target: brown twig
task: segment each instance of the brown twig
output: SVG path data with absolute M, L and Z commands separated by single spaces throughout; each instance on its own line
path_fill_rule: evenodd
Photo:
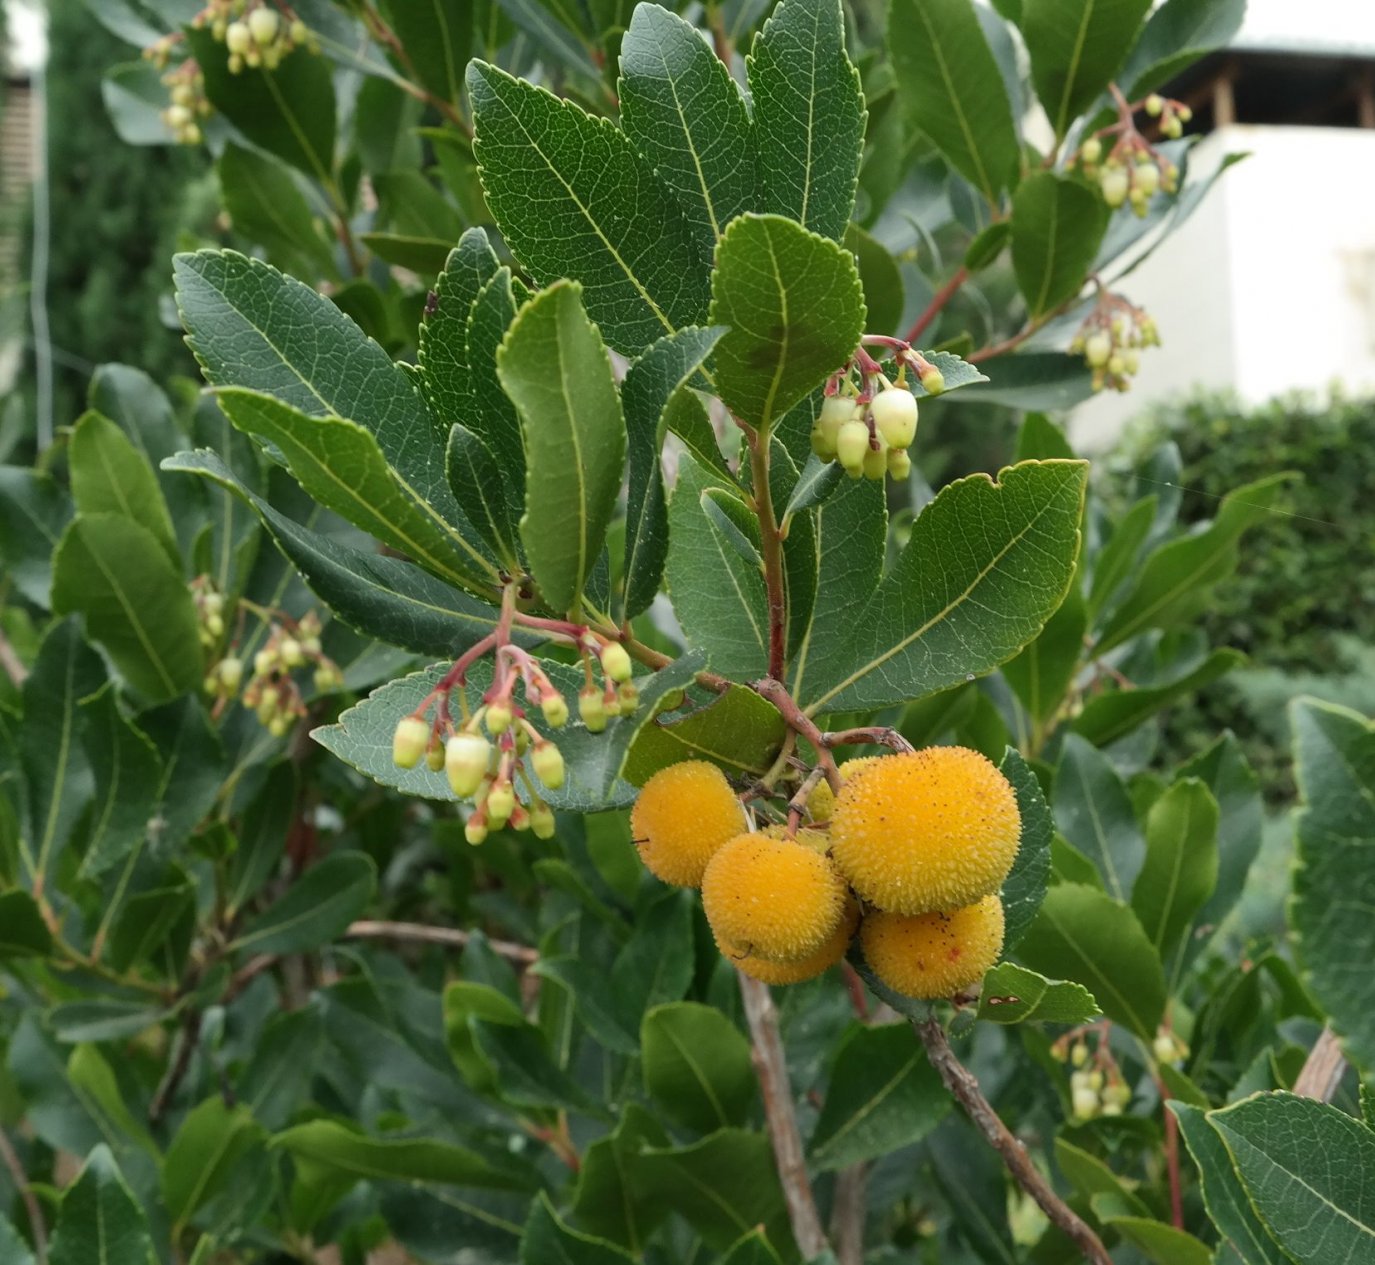
M 178 1032 L 176 1053 L 156 1091 L 148 1109 L 148 1119 L 155 1124 L 161 1119 L 187 1072 L 198 1045 L 201 1028 L 201 1014 L 199 1010 L 192 1008 L 187 1010 L 182 1027 Z
M 0 1158 L 11 1175 L 27 1214 L 34 1247 L 34 1258 L 37 1265 L 47 1265 L 47 1231 L 42 1209 L 18 1154 L 5 1130 L 0 1129 Z
M 1312 1098 L 1324 1102 L 1330 1102 L 1335 1095 L 1347 1068 L 1347 1064 L 1336 1035 L 1330 1026 L 1325 1025 L 1292 1088 L 1296 1095 Z
M 833 791 L 839 791 L 842 781 L 834 760 L 818 727 L 801 709 L 781 681 L 773 678 L 767 678 L 751 683 L 751 688 L 762 697 L 774 704 L 790 728 L 809 741 L 816 750 L 819 764 L 825 771 L 825 776 Z
M 864 1235 L 867 1212 L 867 1166 L 861 1162 L 842 1170 L 836 1180 L 830 1230 L 839 1265 L 862 1265 L 864 1254 Z
M 984 1096 L 976 1079 L 957 1058 L 937 1017 L 933 1016 L 912 1023 L 914 1028 L 947 1089 L 963 1107 L 976 1127 L 1000 1155 L 1017 1183 L 1029 1194 L 1052 1222 L 1075 1243 L 1086 1259 L 1097 1265 L 1111 1265 L 1111 1259 L 1098 1236 L 1055 1192 L 1030 1159 L 1023 1144 L 1013 1135 Z
M 345 933 L 346 938 L 355 939 L 379 938 L 421 942 L 460 948 L 468 945 L 472 933 L 460 929 L 401 922 L 369 920 L 361 920 L 350 924 Z M 495 953 L 521 965 L 531 965 L 540 957 L 536 949 L 510 941 L 490 939 L 486 942 Z
M 826 1251 L 829 1245 L 821 1225 L 805 1161 L 774 1003 L 767 985 L 739 971 L 739 979 L 746 1017 L 752 1037 L 752 1057 L 760 1084 L 766 1120 L 794 1237 L 804 1259 L 810 1260 Z
M 911 753 L 916 749 L 900 732 L 890 727 L 875 726 L 858 728 L 841 731 L 826 732 L 821 735 L 822 743 L 829 748 L 838 746 L 871 744 L 884 745 L 898 753 Z
M 931 324 L 939 313 L 954 296 L 968 279 L 970 274 L 967 268 L 962 266 L 935 294 L 925 310 L 917 319 L 905 335 L 905 342 L 914 343 Z

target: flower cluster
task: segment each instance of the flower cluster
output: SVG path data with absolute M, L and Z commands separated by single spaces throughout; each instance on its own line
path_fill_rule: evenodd
M 895 383 L 882 374 L 880 364 L 861 345 L 847 369 L 830 380 L 822 406 L 811 433 L 812 450 L 821 460 L 838 462 L 851 477 L 906 479 L 910 473 L 911 461 L 907 451 L 915 437 L 919 411 L 914 395 L 905 385 L 906 370 L 911 366 L 927 394 L 936 395 L 945 387 L 941 371 L 902 340 L 867 335 L 865 341 L 886 348 L 897 356 L 898 370 Z M 859 373 L 858 386 L 851 378 L 852 371 Z
M 1110 1049 L 1105 1029 L 1096 1026 L 1067 1033 L 1052 1046 L 1052 1053 L 1058 1061 L 1069 1062 L 1072 1068 L 1070 1079 L 1070 1107 L 1073 1118 L 1078 1121 L 1087 1121 L 1100 1116 L 1120 1116 L 1131 1101 L 1132 1094 Z M 1097 1037 L 1091 1048 L 1087 1038 L 1091 1033 Z
M 1107 388 L 1121 392 L 1128 389 L 1139 368 L 1140 350 L 1160 344 L 1156 323 L 1145 311 L 1119 295 L 1102 291 L 1094 308 L 1081 325 L 1069 348 L 1070 352 L 1084 357 L 1093 374 L 1092 385 L 1095 392 Z
M 1182 135 L 1182 126 L 1192 118 L 1192 111 L 1182 103 L 1152 94 L 1133 106 L 1119 97 L 1119 117 L 1116 122 L 1096 132 L 1083 142 L 1073 159 L 1087 176 L 1097 182 L 1104 199 L 1114 210 L 1129 202 L 1137 216 L 1145 216 L 1153 197 L 1159 192 L 1173 195 L 1178 190 L 1179 168 L 1146 139 L 1137 128 L 1134 119 L 1135 112 L 1140 109 L 1158 120 L 1161 134 L 1172 139 Z
M 212 112 L 212 107 L 205 94 L 204 77 L 197 63 L 188 59 L 164 73 L 162 81 L 169 91 L 169 105 L 162 110 L 161 118 L 177 142 L 190 145 L 199 144 L 202 138 L 200 122 Z

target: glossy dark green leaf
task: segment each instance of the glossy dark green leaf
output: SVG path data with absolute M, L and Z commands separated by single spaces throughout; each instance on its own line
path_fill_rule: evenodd
M 1031 59 L 1031 76 L 1057 137 L 1063 136 L 1073 120 L 1092 105 L 1120 68 L 1151 5 L 1151 0 L 1023 0 L 1021 30 Z
M 720 327 L 689 327 L 657 341 L 628 369 L 620 389 L 628 436 L 628 481 L 624 575 L 624 614 L 631 617 L 647 609 L 658 591 L 669 542 L 669 528 L 660 461 L 660 447 L 671 401 L 709 354 L 723 331 Z
M 173 567 L 164 546 L 148 529 L 122 514 L 79 515 L 66 529 L 55 554 L 52 597 L 54 614 L 80 613 L 85 618 L 88 635 L 102 646 L 133 690 L 151 702 L 162 702 L 199 687 L 204 667 L 194 603 L 179 566 Z
M 1005 913 L 1004 952 L 1014 949 L 1027 928 L 1034 919 L 1044 898 L 1050 875 L 1050 848 L 1055 826 L 1043 792 L 1035 774 L 1015 748 L 1008 747 L 999 767 L 1014 789 L 1021 821 L 1021 836 L 1018 851 L 1011 870 L 1003 884 L 1002 897 Z
M 152 468 L 117 424 L 95 412 L 88 412 L 77 422 L 69 442 L 68 457 L 72 494 L 79 514 L 118 514 L 144 527 L 158 541 L 175 569 L 180 570 L 183 564 L 170 515 Z
M 325 59 L 303 48 L 288 55 L 274 71 L 246 69 L 239 75 L 229 73 L 226 45 L 214 40 L 208 27 L 188 30 L 185 36 L 204 79 L 204 90 L 211 103 L 252 143 L 281 158 L 328 188 L 332 186 L 335 131 L 335 96 L 329 64 Z
M 650 163 L 682 208 L 703 264 L 709 264 L 717 241 L 728 223 L 740 214 L 759 209 L 754 144 L 744 100 L 730 73 L 693 26 L 663 7 L 638 4 L 620 48 L 620 78 L 618 89 L 623 130 L 642 157 Z
M 508 512 L 508 503 L 503 490 L 506 480 L 497 459 L 480 437 L 457 421 L 450 429 L 446 460 L 450 486 L 466 517 L 511 574 L 520 573 L 516 543 L 516 526 Z
M 252 1055 L 236 1084 L 236 1091 L 240 1099 L 266 1128 L 273 1130 L 282 1128 L 307 1096 L 322 1053 L 325 1036 L 320 1006 L 313 1004 L 299 1010 L 275 1015 L 265 1024 L 254 1046 Z
M 893 66 L 899 94 L 915 127 L 924 132 L 950 162 L 992 205 L 997 206 L 1002 192 L 1014 177 L 1019 161 L 1019 143 L 1011 109 L 995 59 L 972 6 L 964 0 L 892 0 L 888 13 Z
M 312 210 L 291 175 L 274 158 L 228 141 L 216 165 L 223 202 L 238 235 L 264 248 L 270 260 L 279 267 L 306 278 L 338 278 L 338 273 L 332 248 L 320 232 Z
M 1001 669 L 1004 678 L 1036 727 L 1042 727 L 1055 716 L 1080 666 L 1087 619 L 1085 604 L 1077 588 L 1071 588 L 1059 608 L 1046 623 L 1041 633 Z
M 1163 86 L 1204 55 L 1229 44 L 1239 28 L 1246 12 L 1245 0 L 1167 0 L 1152 12 L 1120 75 L 1123 89 L 1132 100 L 1151 90 Z
M 168 1147 L 163 1165 L 162 1194 L 168 1215 L 177 1224 L 182 1224 L 224 1186 L 237 1162 L 265 1140 L 266 1132 L 244 1105 L 229 1107 L 218 1094 L 200 1103 L 186 1115 Z
M 716 387 L 723 401 L 742 419 L 766 434 L 785 412 L 846 363 L 857 345 L 866 323 L 863 292 L 854 257 L 843 248 L 783 217 L 750 215 L 735 220 L 721 240 L 712 277 L 711 322 L 729 327 L 716 348 Z M 801 0 L 786 0 L 782 9 Z
M 1145 860 L 1145 843 L 1125 786 L 1106 756 L 1077 735 L 1067 734 L 1064 740 L 1054 786 L 1053 808 L 1056 824 L 1070 844 L 1095 865 L 1110 893 L 1125 901 Z
M 1103 1217 L 1104 1222 L 1121 1234 L 1126 1241 L 1134 1245 L 1155 1265 L 1213 1265 L 1214 1257 L 1212 1249 L 1196 1237 L 1168 1223 L 1144 1217 L 1112 1215 Z
M 1037 918 L 1024 937 L 1016 955 L 1035 970 L 1049 977 L 1075 981 L 1088 989 L 1108 1018 L 1120 1023 L 1145 1040 L 1153 1039 L 1164 1011 L 1166 993 L 1163 969 L 1158 954 L 1130 907 L 1091 887 L 1073 883 L 1060 883 L 1050 888 Z
M 631 749 L 623 775 L 632 785 L 641 786 L 656 770 L 685 759 L 701 759 L 716 764 L 733 777 L 748 774 L 760 776 L 767 771 L 786 735 L 786 726 L 778 710 L 747 688 L 732 685 L 722 696 L 705 695 L 691 711 L 666 713 L 641 729 Z
M 1221 1138 L 1254 1208 L 1275 1238 L 1295 1261 L 1358 1261 L 1375 1250 L 1375 1192 L 1366 1178 L 1375 1162 L 1375 1134 L 1358 1121 L 1329 1104 L 1285 1093 L 1258 1094 L 1231 1106 L 1207 1114 L 1206 1119 Z
M 26 892 L 17 890 L 0 894 L 0 957 L 9 958 L 32 956 L 44 957 L 52 950 L 52 935 L 33 897 Z
M 817 667 L 801 696 L 809 712 L 878 707 L 913 699 L 992 669 L 1030 642 L 1064 598 L 1077 558 L 1085 469 L 1080 462 L 1039 462 L 1006 468 L 997 483 L 980 474 L 947 486 L 917 517 L 908 543 L 894 567 L 870 595 L 862 611 L 852 607 L 849 621 L 820 643 L 814 630 L 810 654 L 817 656 Z
M 852 215 L 863 146 L 866 114 L 859 73 L 845 51 L 844 12 L 838 0 L 781 0 L 753 42 L 747 62 L 764 211 L 788 217 L 808 229 L 839 242 Z
M 1053 980 L 1010 962 L 1002 962 L 984 976 L 978 1010 L 978 1018 L 1002 1024 L 1032 1022 L 1080 1025 L 1098 1016 L 1100 1011 L 1093 997 L 1083 985 L 1063 980 Z
M 287 954 L 319 948 L 338 938 L 352 921 L 360 916 L 370 900 L 376 877 L 376 867 L 368 856 L 353 852 L 338 852 L 311 866 L 287 891 L 283 897 L 249 922 L 234 940 L 232 948 L 257 954 Z
M 7 1217 L 0 1217 L 0 1257 L 12 1265 L 34 1265 L 34 1259 L 27 1244 L 21 1237 Z
M 146 1219 L 122 1175 L 108 1146 L 101 1144 L 90 1153 L 76 1181 L 64 1192 L 48 1253 L 50 1265 L 149 1265 L 155 1257 Z
M 556 1213 L 547 1194 L 542 1192 L 534 1202 L 521 1242 L 521 1265 L 619 1265 L 623 1262 L 633 1262 L 636 1258 L 613 1243 L 572 1229 Z
M 840 1047 L 820 1115 L 808 1147 L 812 1162 L 824 1169 L 837 1170 L 887 1155 L 922 1138 L 939 1123 L 952 1104 L 909 1023 L 899 1023 L 873 1027 L 854 1026 Z
M 573 1212 L 578 1225 L 637 1252 L 666 1212 L 657 1200 L 639 1198 L 632 1178 L 641 1147 L 666 1147 L 669 1139 L 658 1122 L 641 1104 L 629 1102 L 615 1130 L 590 1145 L 585 1151 L 573 1199 Z
M 678 1002 L 648 1010 L 641 1025 L 641 1063 L 645 1089 L 671 1119 L 697 1133 L 708 1133 L 727 1126 L 742 1124 L 758 1087 L 748 1040 L 719 1010 L 692 1002 Z
M 1072 356 L 1058 352 L 1033 351 L 1007 354 L 982 361 L 979 366 L 988 374 L 982 382 L 971 385 L 961 398 L 964 402 L 1004 405 L 1018 409 L 1065 411 L 1093 396 L 1090 372 L 1082 356 Z
M 457 107 L 462 105 L 463 73 L 472 51 L 474 5 L 467 0 L 384 0 L 383 10 L 391 27 L 407 51 L 408 65 L 423 86 L 440 99 Z
M 901 270 L 889 249 L 856 224 L 851 223 L 846 230 L 843 244 L 855 257 L 860 276 L 867 314 L 866 325 L 867 332 L 897 334 L 904 309 L 904 286 Z
M 1204 687 L 1241 664 L 1245 657 L 1238 651 L 1222 649 L 1214 651 L 1197 667 L 1167 684 L 1138 687 L 1134 689 L 1108 689 L 1087 699 L 1081 713 L 1072 721 L 1071 728 L 1096 745 L 1104 746 L 1126 735 L 1155 713 L 1179 700 L 1191 697 Z
M 496 609 L 403 560 L 350 547 L 293 522 L 243 485 L 215 452 L 200 450 L 180 455 L 164 463 L 165 468 L 207 476 L 244 499 L 254 508 L 277 544 L 308 585 L 345 623 L 362 633 L 418 653 L 438 655 L 455 655 L 493 630 L 497 616 Z
M 612 347 L 634 356 L 659 337 L 684 325 L 702 323 L 707 302 L 706 281 L 686 220 L 664 185 L 615 126 L 483 62 L 473 61 L 467 74 L 476 132 L 475 146 L 489 206 L 514 254 L 541 284 L 567 277 L 582 283 L 587 312 Z
M 1375 725 L 1347 708 L 1304 698 L 1293 703 L 1290 713 L 1302 806 L 1297 821 L 1297 865 L 1289 914 L 1307 983 L 1362 1066 L 1375 1061 L 1375 993 L 1371 975 L 1357 966 L 1371 951 L 1374 932 L 1366 903 L 1375 871 Z
M 47 609 L 50 599 L 52 554 L 72 514 L 71 499 L 48 474 L 20 467 L 0 466 L 0 558 L 18 593 L 41 608 Z
M 1084 285 L 1112 213 L 1097 190 L 1076 179 L 1042 171 L 1019 183 L 1013 199 L 1011 226 L 1012 259 L 1018 285 L 1026 301 L 1028 314 L 1033 319 L 1047 316 L 1076 295 Z
M 602 547 L 621 484 L 626 446 L 626 426 L 606 347 L 584 310 L 580 285 L 560 282 L 525 304 L 509 331 L 496 360 L 502 384 L 520 414 L 525 441 L 526 501 L 520 531 L 531 569 L 546 603 L 556 611 L 574 613 Z
M 88 838 L 80 872 L 84 875 L 98 876 L 125 859 L 132 850 L 141 846 L 149 834 L 158 804 L 158 791 L 163 775 L 162 761 L 149 738 L 121 713 L 113 688 L 104 689 L 81 706 L 84 718 L 83 740 L 94 779 L 95 796 Z

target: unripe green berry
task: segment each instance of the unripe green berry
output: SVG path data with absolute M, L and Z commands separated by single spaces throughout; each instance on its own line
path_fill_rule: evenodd
M 489 820 L 494 827 L 499 828 L 505 825 L 510 819 L 516 807 L 514 791 L 509 781 L 502 781 L 492 786 L 485 802 L 485 807 Z
M 569 716 L 568 704 L 561 694 L 556 693 L 543 696 L 540 705 L 545 721 L 552 728 L 560 728 L 566 724 Z
M 910 476 L 912 463 L 909 455 L 905 450 L 893 449 L 887 453 L 887 474 L 896 481 L 904 481 Z
M 393 737 L 393 761 L 399 768 L 408 769 L 416 767 L 425 753 L 430 741 L 431 729 L 428 723 L 416 716 L 408 716 L 398 722 Z
M 488 706 L 485 713 L 485 722 L 488 732 L 493 736 L 498 736 L 506 732 L 511 726 L 513 715 L 509 705 L 503 702 L 495 702 Z
M 628 653 L 619 642 L 610 642 L 603 647 L 600 657 L 603 670 L 608 678 L 614 682 L 621 683 L 630 681 L 633 671 L 633 666 Z
M 456 796 L 465 797 L 473 795 L 478 789 L 487 771 L 490 758 L 491 747 L 486 738 L 477 732 L 465 731 L 452 735 L 448 740 L 445 750 L 445 769 L 451 789 Z
M 606 708 L 601 691 L 592 686 L 579 693 L 579 714 L 586 728 L 593 733 L 599 733 L 605 730 L 608 721 Z
M 881 440 L 890 448 L 904 449 L 909 446 L 915 436 L 918 418 L 918 408 L 916 400 L 910 391 L 900 387 L 889 387 L 877 393 L 872 402 L 871 410 L 877 432 Z
M 225 35 L 225 43 L 231 54 L 245 54 L 252 48 L 253 40 L 251 31 L 247 23 L 240 21 L 235 21 L 226 28 Z
M 884 478 L 888 468 L 888 450 L 881 448 L 876 450 L 872 448 L 866 451 L 862 465 L 862 472 L 865 477 L 872 480 L 878 480 Z
M 253 11 L 248 18 L 248 26 L 253 39 L 259 46 L 265 47 L 275 41 L 279 28 L 279 18 L 275 10 L 263 5 Z
M 530 763 L 539 780 L 552 791 L 564 785 L 566 773 L 565 765 L 561 752 L 553 743 L 540 742 L 535 744 L 530 756 Z
M 852 473 L 862 472 L 866 454 L 870 451 L 869 445 L 870 435 L 868 426 L 860 420 L 852 420 L 843 424 L 838 433 L 836 442 L 837 458 L 842 467 Z
M 530 828 L 535 837 L 542 840 L 553 838 L 556 831 L 555 817 L 549 806 L 541 801 L 537 801 L 530 810 Z
M 1112 353 L 1113 345 L 1111 337 L 1106 331 L 1098 330 L 1091 334 L 1085 341 L 1085 357 L 1089 366 L 1093 368 L 1103 368 L 1108 362 Z

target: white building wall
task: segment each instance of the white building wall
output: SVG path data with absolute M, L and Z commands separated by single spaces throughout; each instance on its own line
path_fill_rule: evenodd
M 1198 387 L 1232 387 L 1245 401 L 1258 403 L 1296 387 L 1324 391 L 1337 384 L 1351 392 L 1375 392 L 1375 131 L 1236 125 L 1212 134 L 1195 149 L 1190 171 L 1195 178 L 1213 167 L 1228 152 L 1249 151 L 1251 156 L 1227 172 L 1191 220 L 1121 284 L 1121 291 L 1155 315 L 1164 346 L 1142 354 L 1140 377 L 1130 393 L 1098 396 L 1074 411 L 1070 427 L 1076 443 L 1090 451 L 1104 447 L 1149 403 Z

